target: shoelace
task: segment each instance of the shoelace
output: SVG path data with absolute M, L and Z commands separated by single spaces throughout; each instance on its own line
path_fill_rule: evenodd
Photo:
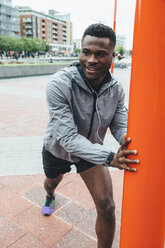
M 50 197 L 46 196 L 46 201 L 45 206 L 49 206 L 52 200 L 54 200 L 54 197 Z

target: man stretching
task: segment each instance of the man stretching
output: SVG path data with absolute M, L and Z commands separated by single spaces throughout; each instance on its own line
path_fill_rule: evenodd
M 47 193 L 45 201 L 42 207 L 42 213 L 47 216 L 52 213 L 55 200 L 54 193 L 55 189 L 62 179 L 64 174 L 70 171 L 72 163 L 76 166 L 77 170 L 85 183 L 93 199 L 96 206 L 97 215 L 96 224 L 96 232 L 98 240 L 98 248 L 111 248 L 115 230 L 115 206 L 113 198 L 112 182 L 108 168 L 110 166 L 134 172 L 137 170 L 128 166 L 131 164 L 138 164 L 138 160 L 126 158 L 129 155 L 136 154 L 136 150 L 127 150 L 130 139 L 126 138 L 127 124 L 127 110 L 124 105 L 124 91 L 122 86 L 109 72 L 113 58 L 115 54 L 114 50 L 116 42 L 116 36 L 114 31 L 109 27 L 102 24 L 91 24 L 85 31 L 82 38 L 82 47 L 79 62 L 54 74 L 47 86 L 47 99 L 49 110 L 50 119 L 46 131 L 44 140 L 43 157 L 44 170 L 46 177 L 44 184 L 45 189 Z M 111 133 L 121 145 L 117 153 L 113 153 L 110 148 L 108 149 L 103 146 L 103 141 L 108 128 L 110 128 Z

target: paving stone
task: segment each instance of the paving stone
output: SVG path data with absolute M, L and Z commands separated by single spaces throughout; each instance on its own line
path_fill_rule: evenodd
M 10 86 L 15 87 L 15 91 L 17 87 L 20 88 L 24 89 L 25 93 L 26 91 L 26 89 L 30 88 L 37 90 L 41 90 L 45 91 L 46 86 L 48 81 L 50 77 L 50 75 L 41 75 L 43 76 L 28 77 L 20 78 L 4 79 L 1 80 L 1 85 L 4 86 L 8 86 L 9 88 L 12 87 Z
M 96 212 L 93 210 L 86 208 L 75 202 L 71 202 L 71 203 L 65 206 L 65 207 L 58 211 L 53 214 L 56 216 L 58 216 L 65 221 L 69 223 L 71 223 L 77 228 L 84 232 L 88 235 L 94 237 L 92 238 L 96 238 L 95 229 L 96 216 Z
M 122 202 L 123 188 L 123 187 L 124 171 L 112 171 L 110 172 L 111 174 L 113 185 L 113 187 L 114 199 L 116 203 L 120 203 Z
M 95 205 L 91 196 L 87 188 L 83 183 L 79 184 L 75 182 L 72 182 L 59 189 L 57 189 L 57 193 L 58 192 L 70 198 L 74 201 L 78 202 L 79 203 L 83 206 L 88 208 L 93 209 L 95 208 Z
M 6 248 L 10 246 L 11 244 L 15 242 L 19 239 L 25 235 L 25 233 L 19 226 L 14 223 L 13 223 L 10 221 L 9 221 L 5 223 L 0 225 L 0 248 Z
M 26 191 L 22 194 L 23 197 L 29 200 L 37 205 L 41 207 L 44 199 L 45 193 L 44 186 L 40 185 L 37 185 L 32 188 Z
M 0 184 L 0 189 L 4 187 L 4 185 Z
M 9 187 L 5 187 L 1 189 L 0 190 L 0 201 L 1 211 L 2 213 L 10 218 L 12 218 L 19 214 L 25 210 L 31 207 L 33 205 L 30 202 L 24 199 L 20 196 L 12 191 L 7 188 Z
M 23 194 L 24 197 L 41 207 L 45 199 L 46 192 L 45 191 L 43 186 L 42 185 L 38 185 L 36 186 Z M 55 204 L 54 211 L 58 210 L 60 208 L 66 204 L 71 201 L 71 200 L 60 194 L 56 193 Z
M 119 243 L 120 245 L 120 226 L 117 222 L 116 224 L 116 227 L 114 239 L 112 248 L 119 248 L 120 247 Z
M 0 141 L 0 146 L 2 147 L 0 151 L 0 165 L 1 163 L 0 171 L 0 175 L 6 176 L 7 175 L 20 175 L 27 174 L 25 175 L 32 174 L 43 174 L 43 170 L 41 154 L 43 139 L 43 137 L 37 136 L 33 137 L 19 137 L 1 138 Z
M 0 177 L 0 183 L 3 185 L 7 186 L 14 191 L 18 193 L 22 193 L 33 187 L 37 184 L 45 182 L 44 181 L 44 175 L 16 175 L 12 176 L 6 176 Z
M 81 177 L 78 173 L 68 173 L 67 175 L 67 179 L 71 181 L 69 182 L 74 182 L 85 186 L 86 187 L 84 182 Z
M 116 217 L 116 221 L 119 225 L 121 222 L 121 212 L 122 208 L 121 210 L 121 204 L 117 203 L 115 204 L 116 206 L 115 211 Z
M 0 123 L 5 124 L 5 126 L 1 129 L 0 130 L 0 136 L 7 137 L 18 136 L 22 135 L 23 136 L 28 136 L 33 135 L 35 136 L 40 135 L 38 136 L 44 135 L 46 125 L 48 121 L 48 110 L 46 104 L 46 100 L 39 97 L 39 99 L 36 99 L 32 97 L 20 95 L 19 96 L 15 95 L 16 91 L 14 95 L 9 95 L 5 94 L 4 95 L 2 91 L 0 99 L 1 111 L 1 116 L 3 116 L 3 118 L 0 117 Z M 38 120 L 38 122 L 33 124 L 33 120 Z M 34 131 L 36 132 L 32 134 L 33 130 Z M 12 130 L 11 127 L 11 122 L 12 124 Z M 3 131 L 1 134 L 1 130 Z M 17 118 L 14 117 L 17 116 Z
M 27 232 L 31 233 L 32 234 L 41 241 L 48 246 L 52 246 L 69 231 L 72 227 L 72 225 L 70 225 L 52 215 L 48 217 L 43 216 L 41 213 L 41 209 L 35 206 L 25 211 L 14 218 L 13 221 L 17 224 L 23 229 Z
M 9 222 L 9 220 L 4 214 L 3 215 L 1 211 L 0 214 L 0 226 L 2 226 L 4 224 Z
M 9 247 L 12 248 L 50 248 L 38 239 L 33 236 L 34 235 L 28 234 L 24 236 L 17 241 Z
M 56 215 L 59 216 L 66 221 L 73 224 L 73 225 L 76 229 L 78 231 L 85 233 L 90 238 L 96 239 L 97 238 L 96 236 L 95 229 L 96 213 L 92 210 L 86 209 L 84 208 L 80 205 L 76 203 L 72 203 L 60 210 L 53 214 L 56 216 Z M 118 223 L 116 223 L 116 228 L 114 240 L 114 243 L 112 248 L 119 248 L 120 232 L 120 224 Z M 68 233 L 65 241 L 65 236 L 62 238 L 63 240 L 61 244 L 59 240 L 59 244 L 57 243 L 56 245 L 62 244 L 61 248 L 62 247 L 67 243 L 66 241 L 69 236 L 70 238 L 70 234 Z M 73 235 L 73 238 L 75 234 L 75 238 L 76 240 L 76 235 L 79 235 L 75 233 Z M 72 248 L 72 247 L 73 246 L 68 246 L 66 245 L 67 248 Z M 78 246 L 74 245 L 73 248 L 75 247 L 76 248 L 80 246 L 76 245 Z M 79 239 L 78 236 L 77 237 L 77 243 Z M 61 247 L 59 246 L 55 246 L 55 248 Z M 70 244 L 68 240 L 68 245 L 70 245 Z M 89 247 L 91 246 L 87 246 L 85 247 Z
M 63 236 L 61 240 L 57 242 L 55 246 L 52 248 L 88 248 L 86 247 L 92 248 L 96 248 L 96 240 L 93 239 L 81 232 L 77 229 L 73 228 L 72 230 L 68 232 L 65 236 Z
M 72 179 L 72 175 L 78 175 L 76 174 L 71 172 L 69 173 L 64 174 L 64 176 L 62 180 L 57 187 L 57 191 L 58 190 L 62 188 L 67 185 L 67 184 L 72 182 L 73 180 Z

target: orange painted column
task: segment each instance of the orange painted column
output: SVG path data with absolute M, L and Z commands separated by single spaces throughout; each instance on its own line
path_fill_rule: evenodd
M 113 27 L 114 32 L 116 29 L 116 19 L 117 5 L 117 0 L 114 0 L 114 14 Z M 111 73 L 115 72 L 114 71 L 114 62 L 112 62 L 111 67 Z
M 124 179 L 122 214 L 120 248 L 164 248 L 165 236 L 165 31 L 165 0 L 137 0 L 136 6 L 132 64 L 129 111 L 128 126 L 128 136 L 132 140 L 128 148 L 138 150 L 138 155 L 131 157 L 140 159 L 140 164 L 132 167 L 137 167 L 137 173 L 125 172 Z

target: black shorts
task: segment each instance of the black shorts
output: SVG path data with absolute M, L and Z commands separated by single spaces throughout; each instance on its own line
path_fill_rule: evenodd
M 60 174 L 64 174 L 68 172 L 70 172 L 72 163 L 66 160 L 61 159 L 56 157 L 48 151 L 47 151 L 44 146 L 43 149 L 42 154 L 43 166 L 45 174 L 48 178 L 55 178 L 59 176 Z M 78 173 L 82 172 L 90 168 L 95 166 L 96 165 L 92 163 L 82 159 L 78 162 L 73 164 L 76 166 L 77 172 Z

